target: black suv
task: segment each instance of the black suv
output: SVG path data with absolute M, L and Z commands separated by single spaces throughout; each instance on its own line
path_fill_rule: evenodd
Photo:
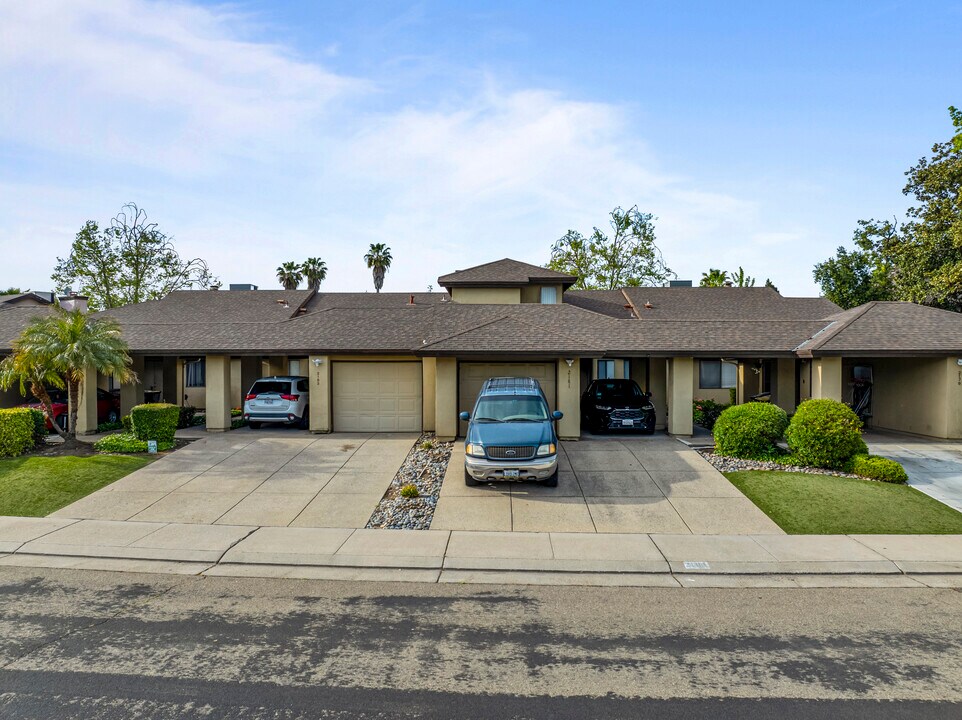
M 581 413 L 583 427 L 596 434 L 612 430 L 638 430 L 651 435 L 655 430 L 656 412 L 649 393 L 643 392 L 635 381 L 628 379 L 598 379 L 591 382 L 581 398 Z

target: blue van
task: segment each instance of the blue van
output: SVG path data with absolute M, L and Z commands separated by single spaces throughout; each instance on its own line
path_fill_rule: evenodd
M 546 398 L 537 380 L 530 378 L 498 377 L 486 380 L 481 388 L 472 413 L 460 412 L 460 420 L 469 422 L 465 445 L 465 485 L 472 486 L 493 481 L 537 481 L 546 486 L 555 487 L 558 481 L 557 437 L 553 422 L 564 417 L 560 411 L 550 412 Z

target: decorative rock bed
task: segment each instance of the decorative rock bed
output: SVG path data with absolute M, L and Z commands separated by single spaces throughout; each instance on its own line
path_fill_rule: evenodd
M 715 454 L 711 449 L 699 449 L 698 452 L 718 470 L 723 473 L 750 470 L 760 470 L 793 472 L 859 479 L 869 479 L 853 474 L 834 470 L 804 466 L 796 466 L 775 462 L 750 460 L 720 456 Z
M 443 480 L 452 452 L 453 442 L 439 442 L 432 432 L 420 436 L 409 453 L 368 522 L 366 528 L 395 529 L 429 529 Z M 401 488 L 413 484 L 418 491 L 418 497 L 408 498 L 401 496 Z

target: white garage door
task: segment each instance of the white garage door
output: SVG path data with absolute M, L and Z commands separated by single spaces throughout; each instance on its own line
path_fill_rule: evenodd
M 471 412 L 478 394 L 484 381 L 493 377 L 532 377 L 540 383 L 551 409 L 555 410 L 556 398 L 556 364 L 552 362 L 546 363 L 470 363 L 464 362 L 459 364 L 459 400 L 458 411 Z M 467 424 L 462 422 L 459 431 L 462 436 L 467 431 Z
M 333 427 L 334 431 L 357 432 L 420 432 L 422 427 L 422 370 L 420 362 L 334 362 L 332 368 L 332 401 Z

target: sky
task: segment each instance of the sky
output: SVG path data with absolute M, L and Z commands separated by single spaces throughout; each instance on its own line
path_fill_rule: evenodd
M 553 242 L 567 231 L 605 227 L 611 208 L 635 206 L 654 215 L 658 246 L 677 277 L 697 281 L 708 268 L 744 269 L 761 284 L 768 277 L 787 295 L 816 295 L 811 268 L 850 240 L 859 218 L 899 216 L 906 209 L 903 172 L 953 132 L 946 107 L 962 105 L 962 0 L 951 2 L 410 2 L 278 0 L 220 3 L 137 0 L 0 0 L 0 287 L 51 289 L 50 273 L 86 219 L 106 223 L 127 202 L 136 202 L 172 237 L 183 258 L 203 257 L 222 282 L 278 287 L 274 269 L 283 262 L 321 256 L 330 268 L 324 291 L 373 291 L 363 256 L 370 243 L 387 243 L 395 256 L 384 291 L 425 291 L 443 273 L 506 257 L 544 265 Z

